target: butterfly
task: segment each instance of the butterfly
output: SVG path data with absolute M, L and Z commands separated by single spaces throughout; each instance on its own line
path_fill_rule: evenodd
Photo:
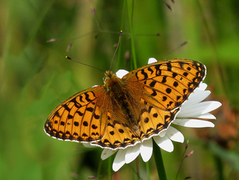
M 206 74 L 206 67 L 201 63 L 196 61 L 184 59 L 170 59 L 149 64 L 131 71 L 121 78 L 117 77 L 112 71 L 105 71 L 104 85 L 93 87 L 80 92 L 67 99 L 55 108 L 49 116 L 44 125 L 44 129 L 47 134 L 57 139 L 81 142 L 86 142 L 103 148 L 116 149 L 122 149 L 136 144 L 157 135 L 164 130 L 168 128 L 179 112 L 182 104 L 187 100 L 189 96 L 199 85 L 203 80 Z

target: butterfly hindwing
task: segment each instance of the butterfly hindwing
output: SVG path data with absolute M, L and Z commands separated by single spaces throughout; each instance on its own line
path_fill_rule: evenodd
M 177 113 L 179 112 L 180 108 L 176 108 L 173 110 L 169 111 L 163 110 L 149 103 L 142 99 L 142 104 L 140 120 L 138 124 L 139 128 L 140 126 L 140 131 L 141 139 L 144 139 L 149 138 L 153 135 L 157 135 L 158 134 L 163 130 L 168 128 L 168 127 L 175 118 Z
M 107 126 L 105 130 L 105 133 L 102 139 L 99 141 L 92 142 L 92 144 L 97 145 L 101 147 L 105 147 L 113 149 L 124 148 L 127 146 L 133 145 L 134 144 L 140 140 L 138 136 L 137 138 L 132 131 L 133 130 L 123 124 L 122 121 L 126 121 L 126 119 L 124 120 L 120 120 L 114 115 L 113 111 L 107 113 L 109 118 L 108 117 L 108 122 Z

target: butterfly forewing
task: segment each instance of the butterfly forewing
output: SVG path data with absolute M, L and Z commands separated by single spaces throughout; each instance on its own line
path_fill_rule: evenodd
M 159 61 L 159 62 L 147 65 L 130 72 L 123 78 L 128 86 L 131 88 L 131 91 L 140 91 L 144 93 L 152 104 L 157 105 L 160 109 L 165 110 L 171 110 L 175 108 L 180 106 L 188 97 L 200 83 L 204 78 L 206 74 L 206 69 L 204 65 L 196 61 L 181 59 L 171 59 L 173 60 Z
M 98 86 L 78 93 L 60 104 L 50 115 L 45 124 L 45 129 L 46 133 L 53 137 L 65 140 L 69 140 L 83 142 L 91 142 L 92 145 L 114 149 L 123 148 L 133 145 L 160 133 L 162 130 L 167 129 L 170 124 L 175 118 L 180 109 L 181 105 L 187 100 L 189 96 L 199 85 L 203 80 L 206 74 L 206 69 L 204 65 L 196 61 L 180 59 L 171 59 L 150 64 L 134 70 L 130 72 L 121 79 L 117 77 L 110 71 L 106 71 L 106 80 L 104 86 Z
M 55 109 L 50 115 L 47 120 L 44 128 L 46 133 L 53 137 L 58 138 L 64 140 L 68 140 L 84 142 L 89 142 L 101 139 L 104 135 L 106 124 L 107 119 L 104 115 L 104 109 L 101 108 L 106 100 L 103 98 L 106 98 L 104 88 L 102 85 L 97 87 L 93 88 L 80 92 L 63 102 L 58 106 Z

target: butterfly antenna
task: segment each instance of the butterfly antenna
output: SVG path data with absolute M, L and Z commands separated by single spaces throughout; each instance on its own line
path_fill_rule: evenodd
M 96 67 L 92 66 L 88 64 L 83 63 L 73 59 L 68 56 L 65 57 L 65 58 L 80 64 L 93 68 L 98 70 L 104 73 L 104 71 Z
M 167 57 L 168 56 L 182 47 L 188 44 L 188 41 L 185 41 L 183 42 L 178 46 L 170 51 L 169 51 L 165 57 Z
M 123 33 L 122 29 L 121 31 L 120 29 L 120 35 L 119 36 L 118 43 L 116 45 L 116 49 L 112 58 L 110 66 L 110 70 L 111 70 L 113 61 L 119 46 L 120 40 Z

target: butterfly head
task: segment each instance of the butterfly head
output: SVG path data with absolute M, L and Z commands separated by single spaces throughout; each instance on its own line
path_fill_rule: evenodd
M 115 74 L 111 71 L 107 71 L 106 70 L 104 79 L 104 83 L 106 90 L 106 91 L 110 91 L 110 90 L 115 83 L 116 83 L 118 84 L 121 79 L 116 76 L 116 74 Z
M 103 79 L 105 85 L 110 79 L 111 79 L 116 76 L 112 71 L 107 71 L 103 74 L 105 74 L 105 76 Z

